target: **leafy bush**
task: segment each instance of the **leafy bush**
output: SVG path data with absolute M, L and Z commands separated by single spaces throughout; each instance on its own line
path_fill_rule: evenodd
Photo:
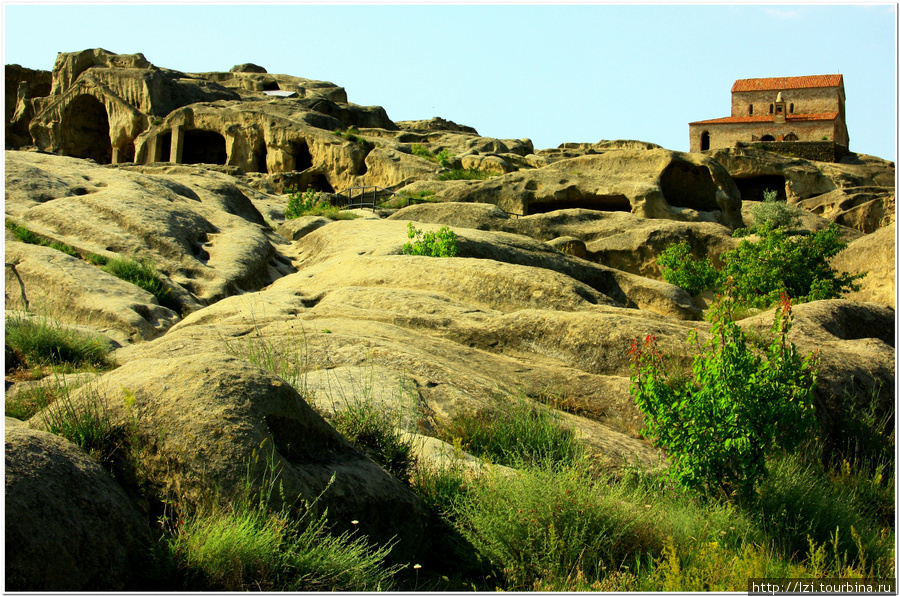
M 5 333 L 5 344 L 13 349 L 30 368 L 52 365 L 69 365 L 75 367 L 107 367 L 112 364 L 109 356 L 110 348 L 108 342 L 101 336 L 83 332 L 65 327 L 59 323 L 44 317 L 15 316 L 6 318 Z
M 691 253 L 690 245 L 686 240 L 679 243 L 671 245 L 659 254 L 657 261 L 662 271 L 663 278 L 666 282 L 680 287 L 693 296 L 716 286 L 718 274 L 707 257 L 699 261 Z
M 766 475 L 766 456 L 777 447 L 791 450 L 801 443 L 814 423 L 811 396 L 816 377 L 814 356 L 801 357 L 786 337 L 792 322 L 790 301 L 784 297 L 772 330 L 774 337 L 764 358 L 754 352 L 728 310 L 726 300 L 714 305 L 710 314 L 712 325 L 710 341 L 693 358 L 693 377 L 683 378 L 669 374 L 653 337 L 649 335 L 643 343 L 633 341 L 630 353 L 632 363 L 631 392 L 646 419 L 647 435 L 667 451 L 674 477 L 684 486 L 704 492 L 726 497 L 749 498 L 755 485 Z
M 789 229 L 799 224 L 800 217 L 804 212 L 798 205 L 790 205 L 783 201 L 777 200 L 777 192 L 772 190 L 767 189 L 763 192 L 764 202 L 754 206 L 751 211 L 754 221 L 754 229 L 761 229 L 763 225 L 768 223 L 773 228 L 782 228 Z
M 819 232 L 795 238 L 788 237 L 784 230 L 765 223 L 756 231 L 761 239 L 757 242 L 742 240 L 737 248 L 722 255 L 725 264 L 719 275 L 719 286 L 731 279 L 735 297 L 740 301 L 757 308 L 765 308 L 777 302 L 781 294 L 785 293 L 795 302 L 804 302 L 841 297 L 843 293 L 858 290 L 860 286 L 854 282 L 865 276 L 838 272 L 831 267 L 829 260 L 848 245 L 839 239 L 840 229 L 833 223 Z
M 415 228 L 412 222 L 408 222 L 408 237 L 414 241 L 405 243 L 402 249 L 402 253 L 408 255 L 440 257 L 453 257 L 457 255 L 458 251 L 456 234 L 446 226 L 442 226 L 437 232 L 424 232 Z
M 106 264 L 100 267 L 104 271 L 133 284 L 153 294 L 161 305 L 179 313 L 181 307 L 180 303 L 176 300 L 171 290 L 162 280 L 154 265 L 147 261 L 139 261 L 129 258 L 115 258 L 107 260 Z
M 737 248 L 721 255 L 725 266 L 716 274 L 707 259 L 699 261 L 691 256 L 686 242 L 671 245 L 661 252 L 657 261 L 661 267 L 663 278 L 693 294 L 712 287 L 730 285 L 733 297 L 742 304 L 757 308 L 766 308 L 777 302 L 782 294 L 787 294 L 796 303 L 839 297 L 846 292 L 858 290 L 860 285 L 854 283 L 866 274 L 839 273 L 830 266 L 829 259 L 848 246 L 839 238 L 841 230 L 834 224 L 807 236 L 789 237 L 782 228 L 773 228 L 770 222 L 765 222 L 757 230 L 759 241 L 742 240 Z

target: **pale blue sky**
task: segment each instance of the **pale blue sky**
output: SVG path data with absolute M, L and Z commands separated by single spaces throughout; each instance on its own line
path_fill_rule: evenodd
M 439 116 L 476 128 L 481 135 L 503 138 L 531 138 L 538 150 L 566 142 L 594 142 L 604 139 L 636 139 L 687 152 L 688 122 L 730 115 L 730 86 L 739 78 L 843 73 L 851 150 L 894 160 L 896 155 L 896 4 L 844 5 L 604 5 L 227 5 L 54 5 L 50 4 L 4 5 L 4 63 L 51 70 L 57 53 L 100 47 L 119 53 L 141 52 L 155 65 L 190 72 L 229 70 L 235 63 L 254 62 L 273 72 L 329 81 L 346 88 L 351 103 L 383 106 L 392 120 L 424 119 Z

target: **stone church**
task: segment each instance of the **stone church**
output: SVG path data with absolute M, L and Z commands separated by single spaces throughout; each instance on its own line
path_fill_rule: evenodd
M 845 96 L 842 74 L 743 79 L 735 81 L 731 91 L 732 97 L 731 117 L 690 122 L 690 152 L 732 147 L 738 144 L 765 143 L 827 143 L 845 151 L 850 147 L 845 115 Z

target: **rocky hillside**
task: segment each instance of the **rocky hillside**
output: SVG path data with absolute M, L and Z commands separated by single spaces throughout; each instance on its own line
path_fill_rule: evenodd
M 857 154 L 840 163 L 824 164 L 744 148 L 691 155 L 629 140 L 535 150 L 529 140 L 494 140 L 446 120 L 392 122 L 383 108 L 350 105 L 342 88 L 242 65 L 229 73 L 181 74 L 93 51 L 89 58 L 61 54 L 46 96 L 34 96 L 26 83 L 8 123 L 20 144 L 5 154 L 6 316 L 45 316 L 105 336 L 118 366 L 72 394 L 76 403 L 101 402 L 113 423 L 140 438 L 130 458 L 139 471 L 100 481 L 103 470 L 64 440 L 47 434 L 47 413 L 6 425 L 8 589 L 117 589 L 131 585 L 129 558 L 145 543 L 152 516 L 173 491 L 194 502 L 238 486 L 261 444 L 273 445 L 288 497 L 314 498 L 335 478 L 322 498 L 336 524 L 365 519 L 364 532 L 381 543 L 398 536 L 397 554 L 407 562 L 427 546 L 429 518 L 420 498 L 349 444 L 318 412 L 376 399 L 401 411 L 404 428 L 421 437 L 422 458 L 437 457 L 432 434 L 459 414 L 502 409 L 517 395 L 557 406 L 600 465 L 659 464 L 663 456 L 641 436 L 642 417 L 629 394 L 629 343 L 654 334 L 663 350 L 685 360 L 688 333 L 707 334 L 703 302 L 662 281 L 655 257 L 671 243 L 687 239 L 696 255 L 718 256 L 738 245 L 731 231 L 752 222 L 752 206 L 767 187 L 806 210 L 801 227 L 809 232 L 836 221 L 851 244 L 834 262 L 843 272 L 868 272 L 860 291 L 845 298 L 797 305 L 792 339 L 803 353 L 819 349 L 823 360 L 817 397 L 825 420 L 838 421 L 857 395 L 891 401 L 894 382 L 894 164 Z M 407 207 L 361 211 L 358 219 L 286 218 L 286 186 L 333 192 L 365 183 L 427 200 Z M 196 149 L 198 163 L 172 163 L 154 147 L 176 128 L 229 134 L 224 154 Z M 447 225 L 458 235 L 458 257 L 440 259 L 402 254 L 409 222 L 428 232 Z M 100 268 L 99 263 L 122 257 L 153 263 L 169 293 L 166 301 Z M 96 139 L 65 124 L 93 100 L 108 108 L 110 150 L 96 150 Z M 262 348 L 287 365 L 279 375 L 251 362 Z M 115 530 L 93 527 L 99 502 L 116 515 Z M 769 328 L 771 311 L 741 321 L 748 330 Z M 44 243 L 24 243 L 10 228 L 33 231 Z M 7 381 L 7 399 L 28 384 L 13 374 Z M 23 547 L 9 558 L 12 534 Z M 40 80 L 36 74 L 18 73 L 20 80 Z

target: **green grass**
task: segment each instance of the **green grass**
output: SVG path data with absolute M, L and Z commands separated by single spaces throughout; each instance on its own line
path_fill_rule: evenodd
M 45 246 L 52 248 L 76 258 L 81 258 L 81 256 L 73 246 L 57 241 L 52 241 L 31 231 L 27 227 L 16 224 L 10 220 L 6 220 L 5 226 L 16 238 L 24 243 Z
M 558 414 L 545 406 L 532 402 L 523 396 L 517 396 L 511 404 L 494 411 L 462 415 L 454 419 L 450 428 L 444 432 L 442 438 L 448 442 L 459 440 L 467 452 L 495 463 L 517 467 L 523 464 L 536 465 L 540 464 L 561 465 L 575 463 L 584 457 L 585 451 L 572 430 L 562 424 Z
M 467 168 L 469 169 L 456 169 L 443 173 L 438 176 L 438 180 L 444 181 L 449 180 L 484 180 L 497 175 L 497 174 L 485 172 L 477 169 Z
M 375 404 L 371 400 L 359 399 L 350 403 L 344 408 L 325 415 L 328 421 L 336 430 L 386 471 L 403 482 L 409 483 L 413 462 L 411 441 L 399 433 L 400 423 L 399 414 L 391 411 L 387 406 Z
M 5 333 L 5 344 L 13 349 L 28 368 L 59 367 L 70 372 L 79 369 L 93 370 L 112 367 L 113 363 L 109 355 L 110 349 L 108 342 L 101 336 L 67 328 L 60 323 L 46 317 L 11 316 L 6 318 Z
M 300 503 L 299 508 L 271 508 L 271 496 L 280 488 L 273 458 L 269 458 L 261 488 L 255 493 L 249 473 L 241 493 L 231 500 L 217 501 L 197 507 L 170 521 L 156 556 L 158 567 L 175 589 L 231 591 L 259 590 L 300 591 L 381 591 L 393 588 L 393 577 L 401 568 L 384 563 L 394 544 L 378 547 L 370 545 L 366 538 L 347 532 L 337 535 L 327 532 L 327 514 L 315 515 L 310 504 Z
M 177 312 L 181 312 L 181 305 L 175 298 L 171 290 L 162 280 L 154 265 L 149 262 L 126 258 L 114 258 L 107 260 L 106 264 L 99 267 L 104 271 L 113 275 L 118 278 L 131 283 L 153 294 L 157 299 L 160 305 Z

